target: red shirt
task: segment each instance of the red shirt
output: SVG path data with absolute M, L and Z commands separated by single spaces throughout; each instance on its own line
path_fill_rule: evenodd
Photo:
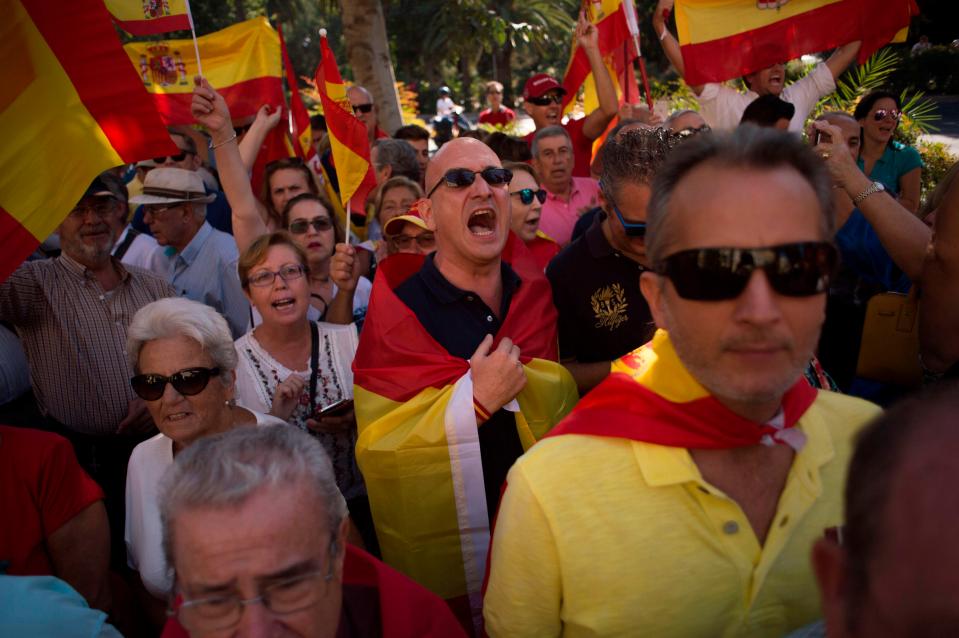
M 494 112 L 488 108 L 480 112 L 478 119 L 479 122 L 494 125 L 504 125 L 516 119 L 515 111 L 505 106 L 501 106 L 499 111 Z
M 591 177 L 590 166 L 592 159 L 592 146 L 594 141 L 585 136 L 583 129 L 586 117 L 575 120 L 570 120 L 565 124 L 562 125 L 571 138 L 575 161 L 574 167 L 572 175 L 575 177 Z M 531 147 L 535 131 L 524 138 Z
M 61 436 L 33 429 L 0 426 L 0 512 L 5 523 L 0 525 L 0 560 L 11 561 L 7 573 L 11 575 L 53 575 L 53 569 L 45 548 L 46 539 L 85 508 L 104 497 L 102 490 L 79 466 L 71 444 Z
M 541 266 L 544 271 L 549 263 L 560 251 L 560 246 L 546 234 L 541 231 L 537 231 L 537 235 L 530 241 L 525 244 L 527 248 L 532 254 L 537 264 Z

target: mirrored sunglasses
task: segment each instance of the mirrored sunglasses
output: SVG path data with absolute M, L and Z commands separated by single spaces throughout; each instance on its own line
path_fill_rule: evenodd
M 534 197 L 539 200 L 540 204 L 544 204 L 547 198 L 547 193 L 545 189 L 541 189 L 535 190 L 530 188 L 526 188 L 517 191 L 511 192 L 510 195 L 518 195 L 522 204 L 529 205 L 533 203 Z
M 874 112 L 873 117 L 876 122 L 880 122 L 887 118 L 887 116 L 899 122 L 902 114 L 899 110 L 895 109 L 879 109 Z
M 429 198 L 441 185 L 445 185 L 451 188 L 460 188 L 469 186 L 473 184 L 477 174 L 481 175 L 489 186 L 498 186 L 509 184 L 512 179 L 512 173 L 509 169 L 494 167 L 489 167 L 479 171 L 475 171 L 463 168 L 454 168 L 447 171 L 441 180 L 431 189 L 427 195 Z
M 184 396 L 191 396 L 199 394 L 206 388 L 211 378 L 220 374 L 220 368 L 195 367 L 182 370 L 175 373 L 169 377 L 157 374 L 141 374 L 132 377 L 130 381 L 132 389 L 142 400 L 153 401 L 161 398 L 168 382 L 180 394 Z
M 763 271 L 771 287 L 779 294 L 792 297 L 810 296 L 826 292 L 838 261 L 837 249 L 829 242 L 800 242 L 759 248 L 706 248 L 681 251 L 667 257 L 654 269 L 660 274 L 669 278 L 680 298 L 698 301 L 717 301 L 735 299 L 745 290 L 754 271 L 758 269 Z

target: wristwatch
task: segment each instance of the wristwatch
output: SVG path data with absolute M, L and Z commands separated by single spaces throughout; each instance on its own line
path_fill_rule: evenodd
M 885 187 L 881 182 L 875 181 L 873 183 L 853 198 L 853 204 L 857 206 L 864 200 L 871 195 L 875 193 L 886 191 Z

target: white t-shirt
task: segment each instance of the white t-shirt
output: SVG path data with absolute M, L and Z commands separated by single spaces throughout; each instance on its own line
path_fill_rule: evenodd
M 152 236 L 144 233 L 139 233 L 132 241 L 128 248 L 121 259 L 121 263 L 139 267 L 150 270 L 153 262 L 153 255 L 157 251 L 158 243 Z M 114 256 L 119 246 L 123 244 L 132 227 L 128 224 L 124 230 L 117 239 L 113 251 Z M 166 272 L 157 272 L 162 276 L 166 276 Z
M 447 96 L 438 99 L 436 103 L 436 112 L 438 116 L 443 116 L 450 115 L 453 113 L 455 105 L 451 98 Z
M 236 370 L 236 399 L 238 404 L 248 409 L 265 413 L 270 411 L 277 385 L 291 375 L 297 375 L 305 383 L 300 403 L 293 411 L 287 423 L 309 433 L 322 443 L 332 463 L 337 484 L 346 499 L 365 493 L 365 485 L 355 460 L 356 429 L 332 433 L 311 431 L 307 426 L 307 421 L 317 410 L 341 400 L 353 398 L 353 383 L 352 362 L 359 344 L 355 325 L 339 325 L 322 322 L 317 324 L 319 337 L 317 385 L 312 407 L 309 400 L 310 362 L 307 358 L 297 370 L 290 369 L 275 359 L 260 343 L 252 330 L 235 341 L 235 346 L 239 360 Z
M 707 83 L 697 98 L 701 108 L 700 113 L 710 127 L 717 130 L 728 130 L 737 127 L 747 106 L 759 96 L 755 91 L 740 92 L 724 84 Z M 836 87 L 832 73 L 826 63 L 820 62 L 804 77 L 784 89 L 780 98 L 795 105 L 795 112 L 788 129 L 793 132 L 801 133 L 806 120 L 820 98 L 834 91 Z
M 139 573 L 144 586 L 151 595 L 159 599 L 166 600 L 172 586 L 172 574 L 166 562 L 162 547 L 162 529 L 158 500 L 160 479 L 173 462 L 173 440 L 161 433 L 135 446 L 128 465 L 125 495 L 125 537 L 128 565 Z M 286 425 L 279 418 L 253 411 L 258 426 L 267 425 Z

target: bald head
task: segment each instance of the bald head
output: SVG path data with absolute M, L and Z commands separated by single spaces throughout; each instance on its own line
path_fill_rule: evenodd
M 425 180 L 427 191 L 432 190 L 449 169 L 464 167 L 466 159 L 474 158 L 483 163 L 483 167 L 501 166 L 501 161 L 487 145 L 474 138 L 462 137 L 456 138 L 445 144 L 437 151 L 428 165 Z

